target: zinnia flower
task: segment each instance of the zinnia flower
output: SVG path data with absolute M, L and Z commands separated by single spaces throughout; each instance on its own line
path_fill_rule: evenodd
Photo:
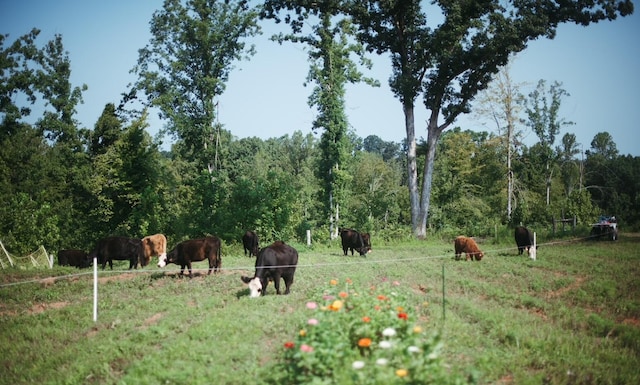
M 313 310 L 317 308 L 317 303 L 313 302 L 309 301 L 311 302 L 307 302 L 306 305 L 307 308 Z
M 371 318 L 367 316 L 364 316 L 362 319 L 363 322 L 365 323 L 369 323 L 371 320 Z
M 329 309 L 333 311 L 338 311 L 342 308 L 343 304 L 343 302 L 339 300 L 335 300 L 330 306 L 329 304 Z
M 320 322 L 317 319 L 313 318 L 311 319 L 309 319 L 308 322 L 309 325 L 316 325 Z
M 388 360 L 384 358 L 380 358 L 376 360 L 376 364 L 381 366 L 385 366 L 388 362 Z
M 365 362 L 361 361 L 354 361 L 352 365 L 352 368 L 356 370 L 362 369 L 365 365 Z
M 330 284 L 335 286 L 336 285 L 338 284 L 338 281 L 334 279 L 332 279 L 331 281 L 330 279 Z
M 416 326 L 413 328 L 413 332 L 417 334 L 421 333 L 422 332 L 422 328 L 420 326 Z
M 313 352 L 314 348 L 308 345 L 304 344 L 302 345 L 301 345 L 300 349 L 302 352 L 306 352 L 308 353 Z
M 293 342 L 285 342 L 284 347 L 288 349 L 290 349 L 296 346 L 295 345 Z
M 379 300 L 386 300 L 389 298 L 384 295 L 378 295 L 377 298 Z
M 387 349 L 391 348 L 392 345 L 390 341 L 388 341 L 384 340 L 379 343 L 379 347 L 383 349 Z
M 300 336 L 302 337 L 306 336 L 306 330 L 302 329 L 301 329 L 299 333 Z
M 408 318 L 408 317 L 407 313 L 402 312 L 398 313 L 398 315 L 399 320 L 400 319 L 407 320 Z
M 343 298 L 347 298 L 348 297 L 348 293 L 344 292 L 340 292 L 339 295 L 339 297 Z
M 391 328 L 387 328 L 383 330 L 382 334 L 386 337 L 392 337 L 396 335 L 396 333 L 395 329 Z
M 361 338 L 358 342 L 358 346 L 364 348 L 369 348 L 372 342 L 370 338 Z
M 406 377 L 408 375 L 408 371 L 405 369 L 399 369 L 394 373 L 399 377 Z
M 420 351 L 420 349 L 418 347 L 414 346 L 409 346 L 407 350 L 410 353 L 419 353 Z

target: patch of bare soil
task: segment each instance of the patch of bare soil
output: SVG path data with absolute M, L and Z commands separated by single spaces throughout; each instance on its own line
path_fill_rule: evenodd
M 38 314 L 50 309 L 60 309 L 65 307 L 69 305 L 69 302 L 63 301 L 64 302 L 42 303 L 36 304 L 32 306 L 32 307 L 28 312 L 28 314 Z
M 547 299 L 556 298 L 564 294 L 569 291 L 574 290 L 581 286 L 584 282 L 587 279 L 584 277 L 577 277 L 575 281 L 569 285 L 567 286 L 554 291 L 553 290 L 548 292 L 545 296 Z

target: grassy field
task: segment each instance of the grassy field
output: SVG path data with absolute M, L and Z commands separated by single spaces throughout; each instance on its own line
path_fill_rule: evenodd
M 58 267 L 51 270 L 0 270 L 0 384 L 266 384 L 282 350 L 283 343 L 293 337 L 306 320 L 301 310 L 308 299 L 332 279 L 364 286 L 395 280 L 413 307 L 420 307 L 424 326 L 442 332 L 444 343 L 444 360 L 450 372 L 477 384 L 639 384 L 640 376 L 640 237 L 622 233 L 618 242 L 571 240 L 541 242 L 536 262 L 518 254 L 512 242 L 502 244 L 486 241 L 480 244 L 487 256 L 480 262 L 454 261 L 452 243 L 438 240 L 382 245 L 373 240 L 374 250 L 368 257 L 343 257 L 339 245 L 297 246 L 301 257 L 290 296 L 275 296 L 273 285 L 269 285 L 266 297 L 251 299 L 239 276 L 253 273 L 253 260 L 243 256 L 238 245 L 223 247 L 223 273 L 207 276 L 204 263 L 198 263 L 195 278 L 178 277 L 175 264 L 161 271 L 153 265 L 137 271 L 123 271 L 128 265 L 118 265 L 118 271 L 99 271 L 98 322 L 93 321 L 92 271 Z

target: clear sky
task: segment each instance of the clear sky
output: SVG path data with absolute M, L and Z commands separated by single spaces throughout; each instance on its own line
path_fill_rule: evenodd
M 639 156 L 640 88 L 640 9 L 636 9 L 633 16 L 587 26 L 561 25 L 554 40 L 541 39 L 530 43 L 528 48 L 517 56 L 510 69 L 514 82 L 523 84 L 522 91 L 527 94 L 541 78 L 549 84 L 558 80 L 570 95 L 562 101 L 561 118 L 576 123 L 562 130 L 556 140 L 558 146 L 565 132 L 574 133 L 585 151 L 596 133 L 605 131 L 611 134 L 620 154 Z M 138 50 L 149 42 L 149 22 L 154 11 L 162 6 L 162 0 L 113 0 L 107 1 L 73 0 L 0 0 L 0 33 L 9 34 L 6 45 L 36 27 L 42 31 L 37 43 L 42 45 L 56 34 L 61 34 L 72 65 L 72 82 L 74 86 L 88 84 L 83 105 L 78 106 L 77 120 L 85 127 L 92 129 L 106 104 L 119 102 L 121 95 L 133 78 L 128 72 L 136 63 Z M 308 134 L 315 114 L 306 104 L 311 88 L 303 86 L 308 70 L 307 54 L 300 45 L 272 43 L 268 38 L 275 29 L 272 22 L 266 20 L 263 24 L 264 35 L 255 38 L 257 53 L 251 60 L 237 63 L 219 103 L 219 121 L 237 138 L 256 136 L 264 139 L 289 135 L 298 130 Z M 386 84 L 391 71 L 389 59 L 377 58 L 369 75 L 380 80 L 382 87 L 374 88 L 364 85 L 350 86 L 347 91 L 347 112 L 350 123 L 359 136 L 376 135 L 387 141 L 401 142 L 405 138 L 404 119 L 399 101 L 395 98 Z M 455 124 L 463 129 L 494 131 L 494 126 L 477 120 L 473 114 L 459 117 Z M 427 112 L 419 100 L 416 104 L 416 137 L 426 137 Z M 154 135 L 163 123 L 151 118 L 150 132 Z M 530 131 L 525 142 L 530 146 L 538 140 Z

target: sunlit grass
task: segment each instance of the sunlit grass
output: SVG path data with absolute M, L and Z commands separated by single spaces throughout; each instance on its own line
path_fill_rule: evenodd
M 489 253 L 481 262 L 453 261 L 453 243 L 435 240 L 388 245 L 374 243 L 374 251 L 366 257 L 344 257 L 338 244 L 309 247 L 296 244 L 301 256 L 290 296 L 277 296 L 271 283 L 264 298 L 251 299 L 239 276 L 253 273 L 254 260 L 243 256 L 237 245 L 224 248 L 222 274 L 206 276 L 206 263 L 196 264 L 195 278 L 179 277 L 177 265 L 161 271 L 153 265 L 129 273 L 126 263 L 114 266 L 115 272 L 100 271 L 98 321 L 92 321 L 92 271 L 58 267 L 51 270 L 0 270 L 0 310 L 1 384 L 64 383 L 112 384 L 127 383 L 255 384 L 268 377 L 283 353 L 283 343 L 293 338 L 307 319 L 299 309 L 332 279 L 349 280 L 360 287 L 396 281 L 402 284 L 409 306 L 419 307 L 427 325 L 441 332 L 445 346 L 441 356 L 451 372 L 479 383 L 552 384 L 577 383 L 640 383 L 640 331 L 639 238 L 622 236 L 618 242 L 587 241 L 546 244 L 539 248 L 537 262 L 518 255 L 514 244 L 486 242 L 480 246 Z

